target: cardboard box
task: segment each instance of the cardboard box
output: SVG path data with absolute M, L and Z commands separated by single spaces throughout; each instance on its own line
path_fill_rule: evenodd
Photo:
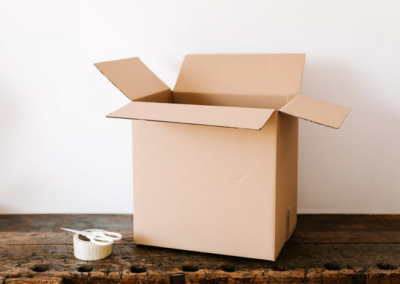
M 134 243 L 139 244 L 268 260 L 275 260 L 283 246 L 294 230 L 297 219 L 297 168 L 298 146 L 298 118 L 339 129 L 350 108 L 299 95 L 305 59 L 305 54 L 264 54 L 259 55 L 189 55 L 185 57 L 176 85 L 173 92 L 137 58 L 126 59 L 95 64 L 98 69 L 133 102 L 112 113 L 107 117 L 131 119 L 133 135 L 134 221 Z

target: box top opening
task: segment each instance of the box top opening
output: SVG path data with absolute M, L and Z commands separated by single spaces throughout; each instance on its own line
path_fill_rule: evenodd
M 94 64 L 112 83 L 133 102 L 112 113 L 107 117 L 146 120 L 249 129 L 257 130 L 263 127 L 275 110 L 290 115 L 333 128 L 339 128 L 349 112 L 350 108 L 306 97 L 299 94 L 305 58 L 305 54 L 259 54 L 255 55 L 186 55 L 176 86 L 173 92 L 152 72 L 143 64 L 139 58 L 132 58 Z M 228 100 L 230 104 L 224 105 Z

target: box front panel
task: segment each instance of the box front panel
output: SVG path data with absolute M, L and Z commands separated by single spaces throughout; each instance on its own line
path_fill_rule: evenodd
M 216 127 L 157 122 L 133 121 L 133 160 L 134 182 L 134 242 L 139 244 L 264 259 L 274 259 L 275 187 L 277 114 L 275 113 L 261 131 L 257 131 Z

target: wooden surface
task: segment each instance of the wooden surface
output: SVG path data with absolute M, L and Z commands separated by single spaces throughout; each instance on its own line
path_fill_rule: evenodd
M 132 245 L 132 215 L 0 215 L 0 284 L 23 283 L 152 283 L 169 283 L 178 284 L 185 277 L 187 283 L 350 283 L 400 283 L 400 216 L 342 215 L 300 215 L 295 232 L 284 248 L 276 262 L 265 261 L 201 253 Z M 60 227 L 80 229 L 95 228 L 102 228 L 123 233 L 123 240 L 113 245 L 113 253 L 104 260 L 88 262 L 78 260 L 73 256 L 72 238 L 73 234 L 61 231 Z

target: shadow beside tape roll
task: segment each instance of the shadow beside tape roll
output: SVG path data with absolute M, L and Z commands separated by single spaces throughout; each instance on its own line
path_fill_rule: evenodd
M 89 240 L 82 240 L 79 238 L 79 234 L 75 234 L 73 237 L 74 253 L 75 257 L 81 260 L 89 261 L 98 260 L 105 258 L 111 254 L 112 250 L 112 245 L 101 246 L 93 243 Z M 89 230 L 85 230 L 85 231 L 89 231 L 93 229 L 87 229 Z M 101 231 L 106 232 L 108 231 L 102 230 L 98 230 Z

